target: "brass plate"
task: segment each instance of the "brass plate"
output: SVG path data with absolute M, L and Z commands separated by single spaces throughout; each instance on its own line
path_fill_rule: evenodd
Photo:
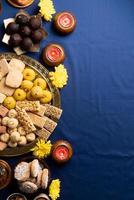
M 33 0 L 29 0 L 29 3 L 27 5 L 23 6 L 16 4 L 18 3 L 13 2 L 13 0 L 7 0 L 11 5 L 17 8 L 24 8 L 29 6 L 35 1 Z
M 53 105 L 60 108 L 61 106 L 61 101 L 60 94 L 58 89 L 53 87 L 49 79 L 48 75 L 48 71 L 44 66 L 34 59 L 33 59 L 30 57 L 24 55 L 18 56 L 14 53 L 0 53 L 0 59 L 5 58 L 9 61 L 13 58 L 16 58 L 21 60 L 28 66 L 32 68 L 40 74 L 46 81 L 49 87 L 49 88 L 53 95 L 52 104 Z M 0 151 L 0 156 L 10 157 L 22 155 L 31 151 L 29 150 L 34 147 L 34 146 L 37 141 L 37 139 L 33 142 L 28 144 L 23 147 L 8 148 L 4 149 L 6 150 Z

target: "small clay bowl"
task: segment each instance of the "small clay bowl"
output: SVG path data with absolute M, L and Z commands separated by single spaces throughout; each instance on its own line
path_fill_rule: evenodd
M 42 54 L 42 58 L 44 62 L 46 65 L 54 67 L 62 63 L 63 63 L 63 62 L 65 59 L 65 53 L 64 49 L 61 45 L 57 44 L 53 43 L 55 44 L 49 44 L 43 49 Z
M 68 162 L 71 158 L 73 154 L 73 150 L 71 144 L 68 142 L 64 140 L 61 140 L 57 141 L 57 142 L 53 144 L 51 153 L 53 160 L 57 162 L 58 164 L 62 164 Z
M 13 7 L 20 8 L 24 8 L 29 6 L 35 1 L 33 0 L 29 0 L 27 4 L 21 5 L 16 2 L 14 1 L 16 0 L 7 0 L 9 4 L 10 3 Z
M 74 30 L 76 26 L 76 20 L 75 16 L 72 13 L 67 11 L 62 11 L 64 12 L 60 12 L 55 15 L 54 20 L 54 27 L 57 31 L 58 32 L 62 34 L 69 34 L 74 31 Z
M 49 199 L 48 195 L 41 193 L 43 194 L 41 194 L 34 198 L 34 200 L 50 200 L 50 197 Z
M 18 197 L 22 198 L 22 200 L 27 200 L 27 198 L 23 195 L 19 193 L 14 193 L 10 195 L 7 199 L 8 200 L 19 200 L 17 199 L 15 198 Z
M 0 160 L 0 189 L 2 189 L 8 186 L 11 180 L 12 174 L 11 169 L 8 163 L 3 160 Z

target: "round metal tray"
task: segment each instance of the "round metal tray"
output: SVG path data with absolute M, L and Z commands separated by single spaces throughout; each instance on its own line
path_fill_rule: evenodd
M 32 68 L 39 73 L 41 77 L 43 77 L 46 81 L 50 90 L 51 91 L 53 95 L 52 104 L 53 105 L 60 108 L 61 106 L 61 101 L 60 94 L 58 89 L 53 87 L 49 79 L 48 74 L 48 70 L 40 63 L 34 59 L 33 59 L 30 57 L 24 55 L 18 56 L 14 53 L 0 53 L 0 59 L 2 58 L 6 58 L 9 62 L 12 58 L 16 58 L 21 60 L 28 66 Z M 10 157 L 22 155 L 26 153 L 30 152 L 30 149 L 33 148 L 37 141 L 37 139 L 33 142 L 28 144 L 23 147 L 8 148 L 4 149 L 6 150 L 0 151 L 0 156 Z

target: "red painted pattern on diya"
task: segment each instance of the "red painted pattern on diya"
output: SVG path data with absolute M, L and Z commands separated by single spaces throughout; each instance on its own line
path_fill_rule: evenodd
M 42 58 L 45 64 L 49 65 L 50 66 L 56 66 L 60 64 L 64 61 L 65 57 L 65 53 L 63 47 L 61 45 L 57 44 L 50 44 L 48 45 L 43 49 L 42 54 Z
M 76 25 L 76 19 L 72 13 L 68 12 L 64 11 L 66 12 L 61 12 L 56 15 L 54 19 L 54 25 L 57 31 L 62 32 L 60 33 L 66 34 L 70 33 L 75 29 Z
M 57 159 L 61 160 L 65 160 L 68 159 L 69 155 L 69 151 L 67 147 L 63 146 L 58 146 L 60 147 L 57 147 L 53 153 L 57 158 Z
M 52 158 L 58 163 L 64 163 L 70 160 L 72 156 L 73 152 L 71 144 L 64 140 L 60 140 L 58 141 L 53 145 L 52 150 Z
M 50 46 L 47 51 L 46 53 L 49 60 L 50 59 L 52 61 L 56 62 L 61 56 L 62 54 L 61 49 L 56 46 Z

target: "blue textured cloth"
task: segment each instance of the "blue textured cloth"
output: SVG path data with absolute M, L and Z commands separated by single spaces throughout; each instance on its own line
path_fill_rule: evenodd
M 58 42 L 64 46 L 66 53 L 66 59 L 65 64 L 68 70 L 69 76 L 69 80 L 68 84 L 61 92 L 63 115 L 54 133 L 51 138 L 53 142 L 59 139 L 67 139 L 72 143 L 74 150 L 74 155 L 71 161 L 66 165 L 59 168 L 50 160 L 48 161 L 51 169 L 53 178 L 60 178 L 62 182 L 61 200 L 134 200 L 134 0 L 68 0 L 64 1 L 54 0 L 56 11 L 68 10 L 72 11 L 77 17 L 77 28 L 74 33 L 65 37 L 61 37 L 53 31 L 51 23 L 43 23 L 49 34 L 46 40 L 42 42 L 42 49 L 48 42 Z M 12 7 L 4 0 L 2 0 L 3 6 L 3 12 L 0 18 L 0 41 L 3 35 L 3 25 L 2 23 L 4 18 L 12 17 L 18 10 Z M 7 189 L 0 191 L 0 200 L 6 200 L 7 195 L 18 190 L 15 183 L 10 185 Z M 34 4 L 26 9 L 31 14 L 36 13 L 37 9 L 37 0 Z M 22 157 L 7 159 L 13 167 Z M 0 42 L 0 52 L 10 51 L 10 48 Z M 40 61 L 40 53 L 28 55 Z M 32 200 L 31 196 L 28 200 Z

